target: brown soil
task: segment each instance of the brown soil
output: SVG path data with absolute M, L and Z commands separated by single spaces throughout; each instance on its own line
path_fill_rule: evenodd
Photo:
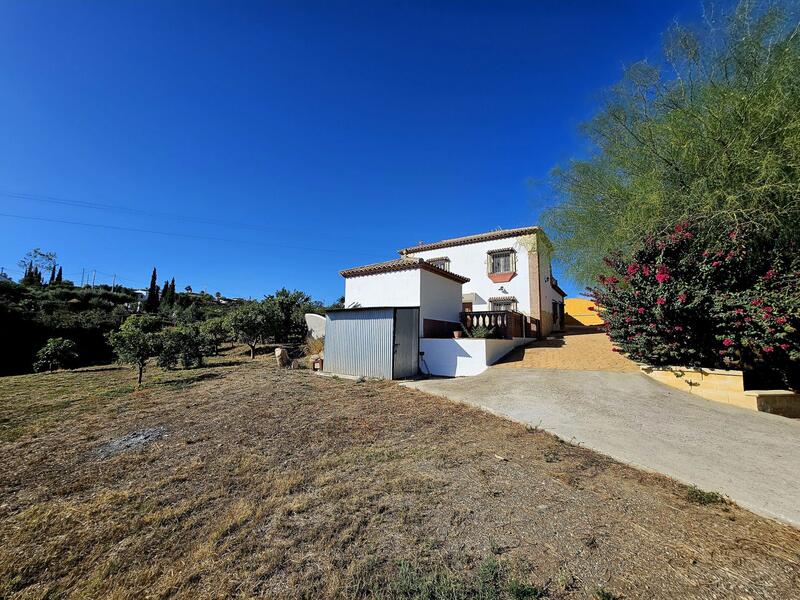
M 550 339 L 541 340 L 515 350 L 504 358 L 497 366 L 506 367 L 581 370 L 594 370 L 620 372 L 636 372 L 640 369 L 636 364 L 620 354 L 613 351 L 611 343 L 605 333 L 598 333 L 595 327 L 576 327 L 567 329 L 566 333 L 552 335 Z
M 715 499 L 655 475 L 644 473 L 537 431 L 388 382 L 357 382 L 317 377 L 307 371 L 278 371 L 270 359 L 244 360 L 236 355 L 200 370 L 168 372 L 147 368 L 145 390 L 133 391 L 131 371 L 107 368 L 0 379 L 0 598 L 78 597 L 83 598 L 359 597 L 490 598 L 592 598 L 601 591 L 623 598 L 797 598 L 800 587 L 800 531 L 756 516 L 731 504 L 700 504 Z

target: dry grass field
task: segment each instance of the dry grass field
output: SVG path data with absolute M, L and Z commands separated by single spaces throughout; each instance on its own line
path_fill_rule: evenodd
M 0 379 L 0 598 L 517 598 L 797 598 L 800 590 L 800 533 L 655 475 L 643 473 L 540 432 L 387 382 L 358 382 L 318 377 L 307 371 L 280 371 L 264 356 L 250 362 L 236 351 L 196 370 L 166 372 L 149 367 L 144 388 L 136 392 L 129 369 L 108 367 Z

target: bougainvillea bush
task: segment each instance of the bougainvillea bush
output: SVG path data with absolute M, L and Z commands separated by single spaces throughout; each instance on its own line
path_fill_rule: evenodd
M 605 260 L 613 274 L 599 276 L 599 285 L 591 290 L 595 301 L 602 309 L 607 331 L 618 350 L 627 354 L 634 360 L 653 365 L 673 365 L 731 369 L 760 369 L 780 373 L 784 383 L 797 387 L 800 364 L 800 259 L 795 241 L 759 240 L 757 244 L 745 231 L 727 231 L 714 235 L 683 222 L 664 235 L 649 237 L 628 256 L 618 252 Z

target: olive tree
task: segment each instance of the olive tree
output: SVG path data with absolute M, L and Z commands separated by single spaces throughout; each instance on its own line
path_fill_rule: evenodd
M 250 301 L 236 308 L 228 315 L 227 322 L 232 334 L 236 340 L 247 345 L 250 349 L 251 359 L 255 358 L 256 347 L 274 337 L 278 321 L 278 317 L 273 304 L 269 302 L 260 302 Z
M 36 356 L 37 360 L 34 364 L 34 371 L 51 371 L 62 368 L 68 367 L 76 361 L 78 357 L 75 343 L 68 339 L 59 337 L 48 339 L 47 343 L 37 352 Z
M 112 346 L 120 362 L 133 365 L 138 369 L 137 385 L 141 388 L 143 372 L 148 359 L 156 355 L 158 348 L 158 332 L 161 326 L 161 321 L 153 315 L 142 314 L 129 316 L 117 331 L 113 332 L 108 336 Z

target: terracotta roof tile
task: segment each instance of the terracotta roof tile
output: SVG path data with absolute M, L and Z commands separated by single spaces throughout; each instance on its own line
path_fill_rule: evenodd
M 508 229 L 502 229 L 469 236 L 447 239 L 435 242 L 404 248 L 398 251 L 402 255 L 411 254 L 411 253 L 462 245 L 526 235 L 530 235 L 540 230 L 536 225 L 527 227 Z
M 452 280 L 462 284 L 470 281 L 470 279 L 432 265 L 421 258 L 409 257 L 404 256 L 398 259 L 347 269 L 340 272 L 340 275 L 346 278 L 356 277 L 369 275 L 415 269 L 424 270 Z

